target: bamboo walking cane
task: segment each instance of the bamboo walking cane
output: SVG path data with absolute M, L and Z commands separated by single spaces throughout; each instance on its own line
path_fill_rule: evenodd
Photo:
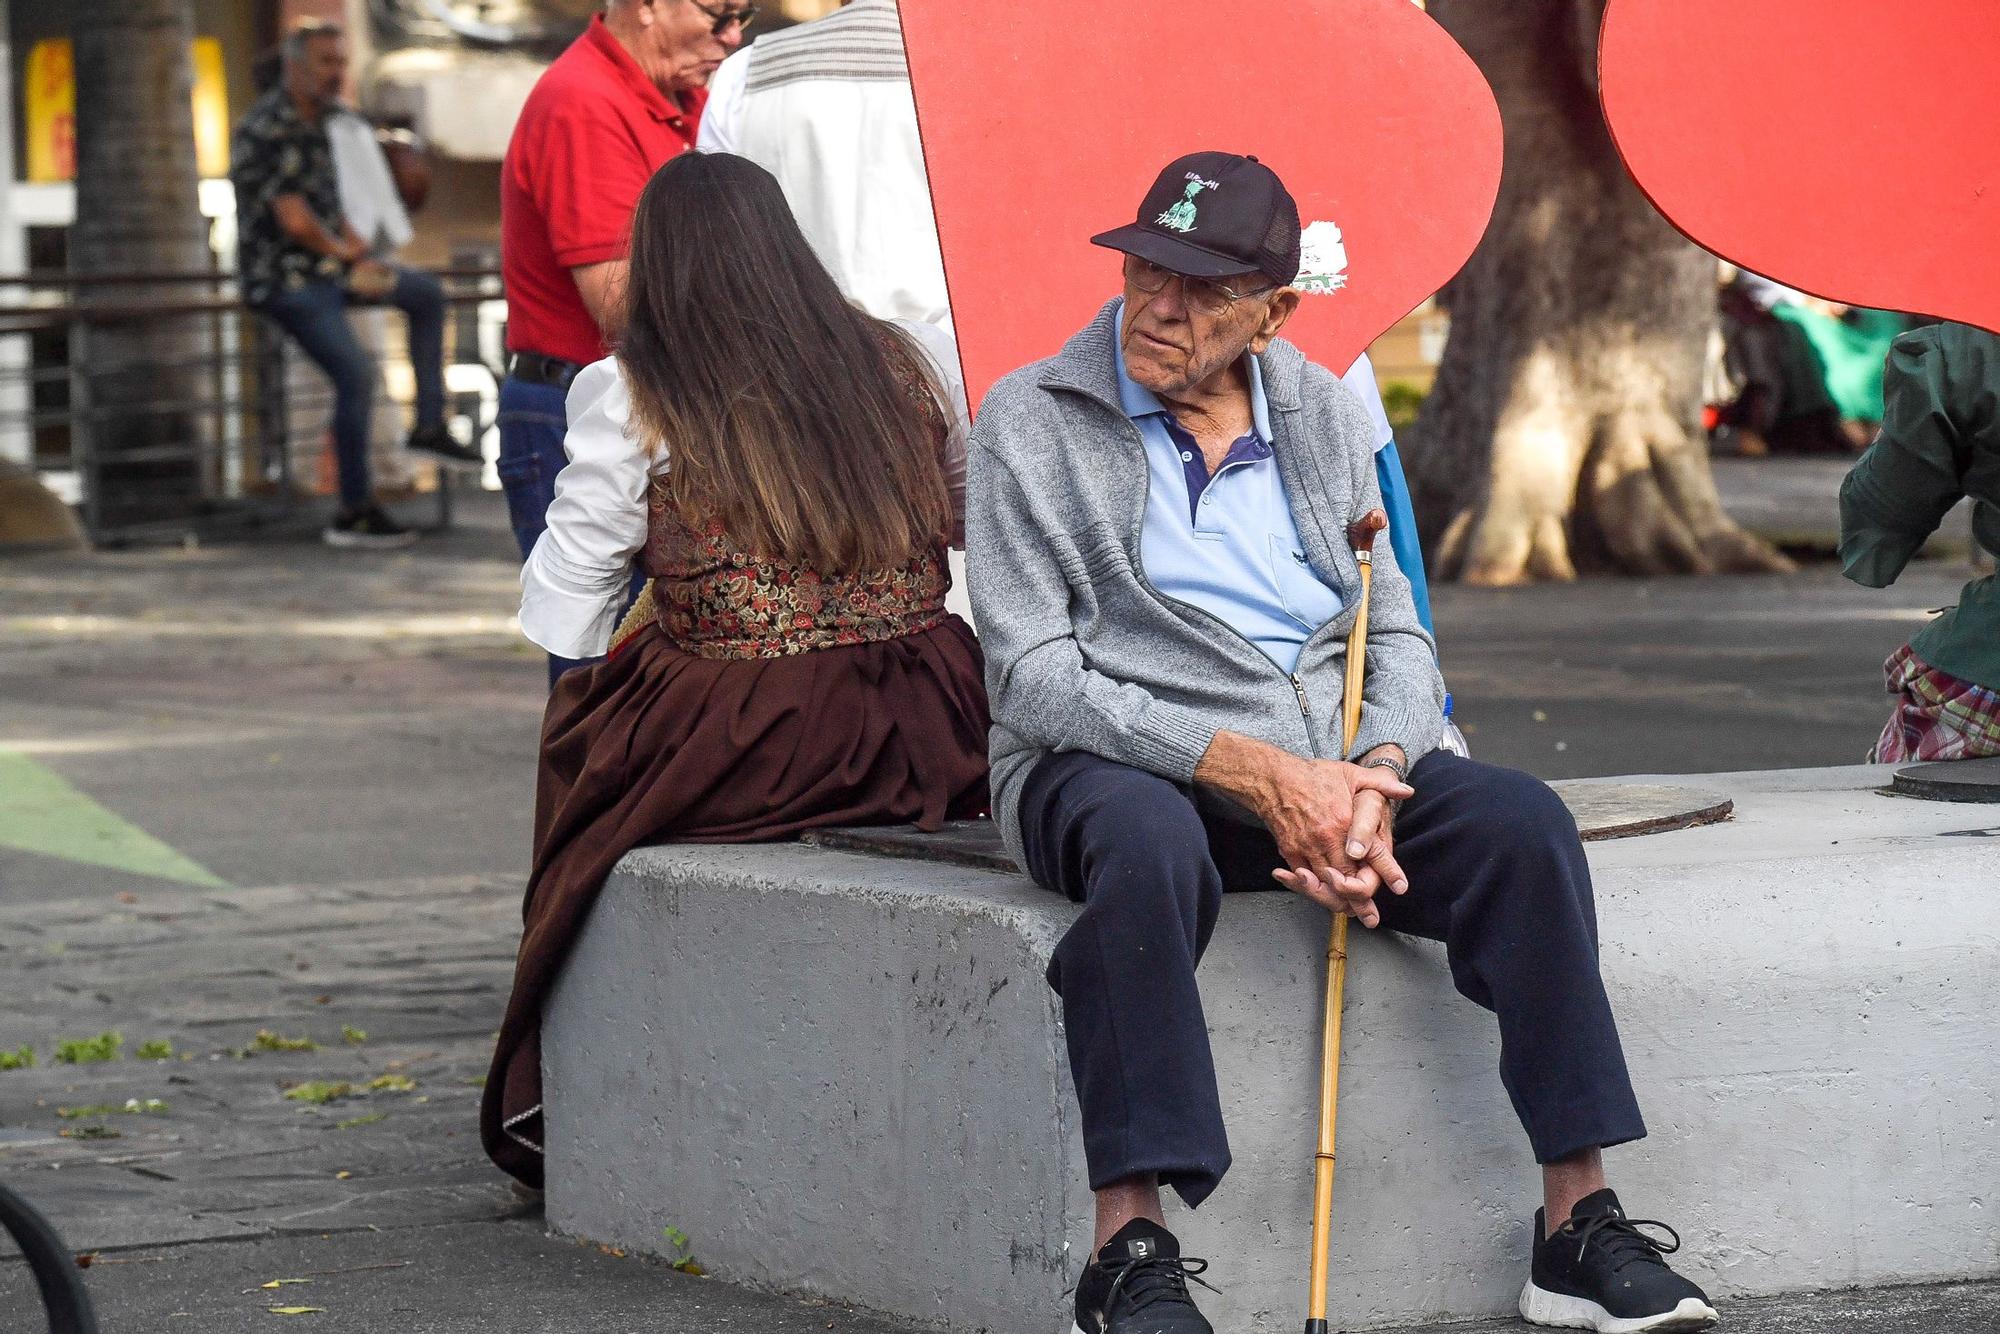
M 1305 1334 L 1327 1334 L 1326 1305 L 1331 1204 L 1334 1178 L 1338 1084 L 1347 953 L 1346 943 L 1349 914 L 1340 912 L 1333 915 L 1327 957 L 1327 985 L 1324 1023 L 1318 1148 L 1315 1157 L 1315 1185 L 1308 1313 Z M 1385 513 L 1372 509 L 1349 527 L 1348 535 L 1358 563 L 1362 597 L 1348 637 L 1343 690 L 1341 758 L 1347 758 L 1359 728 L 1372 572 L 1372 548 L 1376 535 L 1388 526 Z

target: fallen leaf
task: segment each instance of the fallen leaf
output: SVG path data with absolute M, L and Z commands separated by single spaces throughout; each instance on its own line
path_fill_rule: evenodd
M 353 1174 L 348 1170 L 340 1170 L 335 1175 L 337 1180 L 345 1180 L 351 1178 Z
M 323 1313 L 324 1308 L 305 1306 L 289 1306 L 275 1307 L 266 1308 L 271 1314 L 285 1316 L 295 1316 L 319 1313 Z
M 280 1278 L 265 1283 L 260 1286 L 265 1289 L 277 1289 L 283 1286 L 292 1285 L 308 1284 L 312 1280 L 304 1278 Z
M 128 891 L 118 893 L 115 897 L 118 902 L 124 904 L 135 904 L 139 902 L 138 896 Z
M 98 1256 L 96 1252 L 78 1254 L 74 1257 L 77 1267 L 81 1269 L 87 1269 L 97 1260 Z
M 417 1081 L 409 1076 L 398 1074 L 384 1074 L 370 1081 L 366 1087 L 373 1091 L 408 1091 L 417 1087 Z

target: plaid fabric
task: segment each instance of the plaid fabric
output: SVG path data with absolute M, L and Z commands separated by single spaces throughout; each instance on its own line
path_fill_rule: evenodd
M 1895 709 L 1870 758 L 1875 763 L 1958 760 L 2000 755 L 2000 693 L 1936 670 L 1904 645 L 1884 664 L 1888 691 L 1895 700 Z

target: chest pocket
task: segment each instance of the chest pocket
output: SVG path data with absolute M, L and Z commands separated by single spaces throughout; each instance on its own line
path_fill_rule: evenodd
M 1273 533 L 1268 536 L 1268 554 L 1274 583 L 1285 612 L 1304 629 L 1312 632 L 1338 615 L 1342 605 L 1340 597 L 1313 572 L 1295 539 L 1285 534 Z

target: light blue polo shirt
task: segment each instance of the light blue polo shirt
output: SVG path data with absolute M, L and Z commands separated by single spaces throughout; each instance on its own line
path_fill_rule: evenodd
M 1272 448 L 1273 438 L 1259 360 L 1248 357 L 1253 431 L 1235 442 L 1222 465 L 1211 478 L 1198 445 L 1153 393 L 1129 379 L 1120 351 L 1113 351 L 1122 409 L 1137 427 L 1145 449 L 1149 473 L 1148 500 L 1141 533 L 1141 559 L 1147 579 L 1162 595 L 1194 605 L 1218 618 L 1260 649 L 1282 670 L 1291 674 L 1306 638 L 1341 611 L 1343 599 L 1309 568 Z

